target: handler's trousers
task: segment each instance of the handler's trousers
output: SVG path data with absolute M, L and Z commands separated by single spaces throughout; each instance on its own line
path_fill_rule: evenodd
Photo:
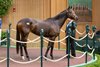
M 75 57 L 76 57 L 75 46 L 74 41 L 71 37 L 70 40 L 70 49 L 71 53 L 70 54 Z M 68 54 L 68 37 L 66 40 L 66 46 L 67 46 L 66 50 L 66 54 Z

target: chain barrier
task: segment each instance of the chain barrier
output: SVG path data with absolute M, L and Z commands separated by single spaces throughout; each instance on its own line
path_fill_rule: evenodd
M 93 54 L 95 50 L 94 48 L 91 53 L 88 55 L 93 55 Z
M 40 59 L 40 56 L 36 58 L 36 59 L 25 62 L 23 62 L 17 61 L 11 58 L 9 59 L 12 61 L 16 63 L 23 64 L 28 64 L 36 61 Z
M 76 45 L 80 47 L 85 47 L 86 45 L 87 44 L 81 45 L 79 43 L 75 42 Z
M 94 39 L 93 38 L 95 34 L 94 32 L 91 37 L 89 33 L 88 36 L 90 39 Z
M 75 57 L 70 54 L 71 57 L 77 59 L 79 59 L 85 56 L 86 52 L 84 52 L 84 54 L 78 57 Z
M 4 39 L 0 41 L 1 42 L 7 41 L 7 38 Z
M 79 39 L 73 38 L 75 37 L 70 36 L 71 38 L 77 41 L 80 41 L 86 38 L 87 37 L 87 33 L 85 36 Z
M 0 60 L 0 64 L 1 63 L 7 60 L 7 58 L 2 59 L 4 60 Z
M 19 41 L 12 38 L 10 38 L 12 41 L 22 43 L 31 43 L 38 40 L 39 39 L 41 38 L 39 37 L 35 39 L 27 42 Z
M 51 40 L 47 38 L 43 37 L 45 40 L 52 42 L 61 42 L 65 40 L 65 39 L 69 37 L 67 35 L 66 37 L 60 40 L 56 41 Z
M 58 59 L 54 60 L 52 60 L 44 56 L 42 57 L 45 59 L 52 62 L 57 62 L 67 57 L 68 55 L 68 54 Z
M 76 28 L 75 30 L 78 34 L 82 35 L 86 33 L 86 31 L 82 32 L 84 33 L 79 32 Z
M 20 42 L 20 43 L 33 43 L 34 42 L 34 43 L 37 43 L 40 42 L 39 38 L 40 39 L 40 37 L 37 38 L 33 40 L 28 40 L 28 42 L 18 41 L 12 38 L 9 39 L 12 40 L 13 42 Z M 34 62 L 40 59 L 40 56 L 33 60 L 27 62 L 20 62 L 20 61 L 17 61 L 12 58 L 10 58 L 11 61 L 15 62 L 20 64 L 28 64 L 28 63 L 31 63 Z M 57 41 L 54 41 L 44 37 L 43 37 L 45 40 L 44 40 L 47 43 L 49 40 L 50 42 L 61 42 L 63 45 L 66 45 L 66 43 L 64 43 L 62 41 L 64 41 L 65 39 L 68 38 L 69 36 L 66 36 L 66 37 L 60 40 Z M 57 62 L 65 58 L 68 56 L 68 54 L 58 59 L 55 60 L 52 60 L 44 56 L 43 56 L 44 59 L 48 60 L 48 61 L 51 61 L 51 62 Z M 85 39 L 87 37 L 87 35 L 89 35 L 89 34 L 87 34 L 83 37 L 79 39 L 74 38 L 74 37 L 70 36 L 73 39 L 77 41 L 79 41 Z M 73 57 L 72 55 L 70 55 L 72 57 L 77 59 L 82 58 L 86 53 L 85 51 L 84 54 L 78 57 Z M 90 55 L 92 55 L 95 50 L 95 49 L 93 49 L 93 47 L 92 48 L 88 45 L 88 48 L 91 49 L 92 51 Z M 83 46 L 79 45 L 77 42 L 75 42 L 77 44 L 77 46 L 79 46 L 79 47 L 85 47 L 86 45 L 85 43 Z M 95 33 L 93 33 L 92 37 L 90 35 L 89 38 L 93 39 Z M 4 58 L 3 60 L 0 61 L 0 62 L 3 62 L 7 60 L 7 58 Z M 76 30 L 79 34 L 84 34 L 84 32 L 83 33 L 81 33 L 77 29 Z M 1 40 L 0 42 L 2 42 L 7 40 L 7 38 L 3 39 L 3 40 Z M 11 29 L 11 30 L 16 31 L 17 30 Z M 62 32 L 65 32 L 65 31 L 61 30 Z M 37 40 L 39 40 L 37 41 Z M 36 41 L 36 42 L 35 41 Z M 93 50 L 92 50 L 93 49 Z
M 94 47 L 90 47 L 89 44 L 87 45 L 90 50 L 94 49 L 92 48 Z

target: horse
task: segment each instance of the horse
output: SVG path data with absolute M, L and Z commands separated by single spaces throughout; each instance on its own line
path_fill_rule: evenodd
M 17 25 L 16 26 L 16 40 L 20 41 L 27 42 L 28 36 L 31 31 L 32 33 L 37 35 L 40 36 L 40 32 L 42 28 L 44 31 L 44 35 L 43 36 L 53 41 L 55 41 L 56 37 L 59 35 L 60 31 L 61 28 L 67 19 L 68 18 L 75 20 L 75 21 L 78 20 L 78 17 L 75 13 L 71 7 L 68 7 L 68 8 L 64 10 L 55 16 L 50 18 L 48 18 L 44 20 L 38 20 L 30 18 L 24 18 L 18 21 Z M 18 54 L 20 50 L 20 54 L 22 58 L 24 57 L 23 54 L 23 49 L 25 52 L 26 57 L 29 61 L 30 59 L 30 58 L 28 54 L 27 48 L 27 44 L 26 43 L 22 43 L 16 42 L 16 50 L 17 54 Z M 48 45 L 44 56 L 47 57 L 49 49 L 50 50 L 51 48 L 50 55 L 51 59 L 53 59 L 53 52 L 54 46 L 54 42 L 50 42 L 49 40 Z

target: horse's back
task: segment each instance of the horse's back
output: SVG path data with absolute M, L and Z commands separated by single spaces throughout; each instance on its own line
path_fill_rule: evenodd
M 17 24 L 22 23 L 22 24 L 29 23 L 29 22 L 32 23 L 32 22 L 36 23 L 36 21 L 34 19 L 30 18 L 24 18 L 20 20 L 19 20 Z
M 44 31 L 45 35 L 43 36 L 53 36 L 57 33 L 59 32 L 59 28 L 58 25 L 56 25 L 52 19 L 44 20 L 40 21 L 42 20 L 38 20 L 30 18 L 23 18 L 25 19 L 21 19 L 17 24 L 17 29 L 18 27 L 20 31 L 27 32 L 25 31 L 30 32 L 31 32 L 35 34 L 40 35 L 40 30 L 43 29 L 44 29 Z M 51 35 L 51 33 L 52 33 L 52 34 Z

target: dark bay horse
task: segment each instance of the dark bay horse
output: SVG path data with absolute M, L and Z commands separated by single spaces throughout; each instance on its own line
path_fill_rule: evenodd
M 17 29 L 16 36 L 16 40 L 20 41 L 27 42 L 27 39 L 30 32 L 31 32 L 37 35 L 40 35 L 40 30 L 43 29 L 44 31 L 44 37 L 46 37 L 50 39 L 51 40 L 55 41 L 55 38 L 59 35 L 61 27 L 62 27 L 68 17 L 69 18 L 75 20 L 79 19 L 78 18 L 74 11 L 69 7 L 70 8 L 66 9 L 55 16 L 47 19 L 45 20 L 39 21 L 34 19 L 28 18 L 21 19 L 17 24 L 16 29 Z M 24 50 L 26 55 L 26 59 L 27 57 L 29 61 L 30 59 L 27 51 L 27 47 L 26 43 L 22 43 L 16 42 L 16 50 L 18 54 L 19 52 L 19 47 L 20 49 L 20 53 L 23 58 L 23 48 Z M 51 47 L 50 55 L 52 60 L 53 58 L 53 54 L 54 42 L 49 42 L 47 48 L 46 52 L 45 53 L 45 57 L 47 57 L 48 52 Z

